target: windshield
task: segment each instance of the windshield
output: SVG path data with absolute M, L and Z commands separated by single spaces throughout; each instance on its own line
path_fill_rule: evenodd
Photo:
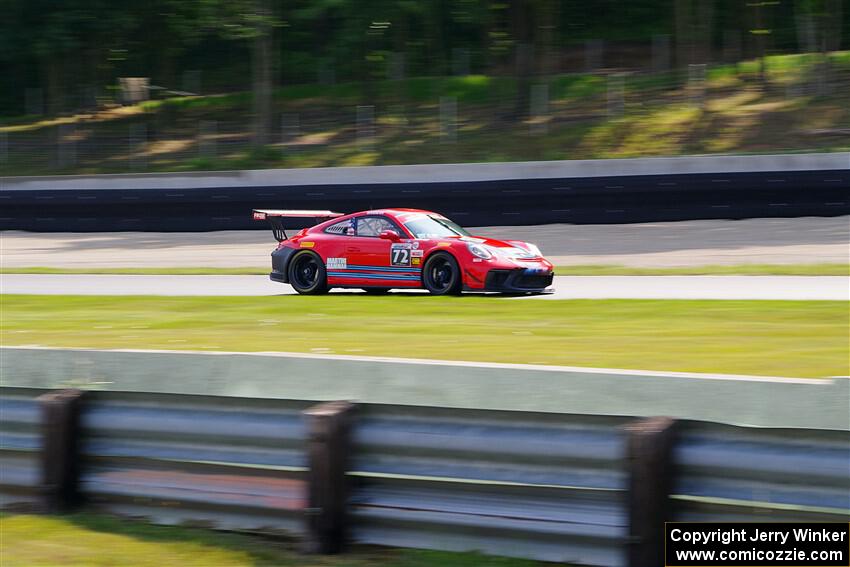
M 446 237 L 451 236 L 467 236 L 470 234 L 461 227 L 448 219 L 425 216 L 421 216 L 403 224 L 415 237 L 421 239 Z

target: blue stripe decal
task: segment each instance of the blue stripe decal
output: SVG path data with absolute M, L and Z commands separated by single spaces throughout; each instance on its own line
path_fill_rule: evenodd
M 388 279 L 419 281 L 419 276 L 394 275 L 384 274 L 369 274 L 361 273 L 339 272 L 329 272 L 328 275 L 334 277 L 361 278 Z
M 388 273 L 384 274 L 371 274 L 352 272 L 327 272 L 327 275 L 331 277 L 337 277 L 361 279 L 381 279 L 388 280 L 411 281 L 419 281 L 419 276 L 413 275 L 391 274 Z

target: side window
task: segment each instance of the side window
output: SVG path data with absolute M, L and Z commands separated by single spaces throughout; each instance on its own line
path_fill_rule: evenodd
M 401 235 L 403 234 L 392 221 L 384 217 L 374 216 L 357 217 L 356 235 L 363 237 L 377 237 L 385 230 L 393 230 L 397 232 Z
M 345 235 L 349 235 L 353 234 L 354 230 L 354 219 L 347 219 L 347 220 L 336 223 L 329 226 L 323 231 L 330 234 Z

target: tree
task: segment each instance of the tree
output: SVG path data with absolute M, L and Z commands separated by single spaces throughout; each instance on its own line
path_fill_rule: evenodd
M 676 58 L 677 67 L 683 68 L 690 64 L 699 63 L 710 63 L 712 55 L 713 26 L 715 5 L 715 0 L 675 0 L 674 7 Z
M 239 41 L 249 41 L 251 45 L 251 56 L 253 105 L 252 136 L 254 145 L 259 146 L 268 143 L 271 131 L 273 84 L 272 78 L 273 58 L 273 41 L 272 34 L 274 27 L 281 24 L 274 15 L 271 6 L 271 0 L 202 0 L 215 8 L 209 12 L 215 15 L 211 20 L 224 38 Z
M 253 56 L 252 60 L 253 78 L 253 104 L 254 110 L 253 125 L 254 145 L 262 145 L 268 143 L 271 132 L 273 87 L 271 75 L 272 65 L 272 19 L 271 10 L 267 0 L 255 0 L 256 22 L 253 43 Z

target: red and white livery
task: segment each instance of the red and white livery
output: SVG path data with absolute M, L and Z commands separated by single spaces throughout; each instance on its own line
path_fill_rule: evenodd
M 360 288 L 372 293 L 382 293 L 394 288 L 423 288 L 436 295 L 458 294 L 465 291 L 521 293 L 544 293 L 553 282 L 553 267 L 536 246 L 525 242 L 473 236 L 444 216 L 434 212 L 412 209 L 382 209 L 346 214 L 330 211 L 270 210 L 256 209 L 253 214 L 255 220 L 269 220 L 279 244 L 272 254 L 271 280 L 290 284 L 298 292 L 304 294 L 326 293 L 330 288 Z M 288 238 L 283 227 L 285 218 L 313 218 L 319 223 Z

